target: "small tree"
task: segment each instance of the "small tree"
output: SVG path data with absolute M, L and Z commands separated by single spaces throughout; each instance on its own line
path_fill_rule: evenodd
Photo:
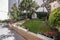
M 27 14 L 30 13 L 36 12 L 34 11 L 37 10 L 39 6 L 38 6 L 36 2 L 32 0 L 22 0 L 22 1 L 19 5 L 19 9 L 23 10 L 22 11 L 22 12 L 26 11 L 25 14 L 26 12 L 26 17 L 27 19 Z
M 20 12 L 16 5 L 16 3 L 14 3 L 10 11 L 9 15 L 11 19 L 16 21 L 20 19 L 20 15 L 19 17 L 20 13 Z

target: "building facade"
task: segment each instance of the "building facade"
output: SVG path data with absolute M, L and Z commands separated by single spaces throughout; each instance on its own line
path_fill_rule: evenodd
M 60 1 L 55 1 L 51 3 L 50 2 L 51 7 L 51 11 L 52 11 L 57 8 L 60 7 Z
M 9 14 L 9 10 L 11 10 L 11 8 L 15 2 L 17 7 L 18 7 L 18 5 L 20 1 L 21 0 L 1 0 L 0 3 L 0 20 L 4 20 L 9 19 L 8 12 Z

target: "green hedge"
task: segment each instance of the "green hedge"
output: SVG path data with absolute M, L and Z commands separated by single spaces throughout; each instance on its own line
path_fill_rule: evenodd
M 49 16 L 47 12 L 36 12 L 38 18 L 44 20 L 46 19 L 46 16 L 48 20 L 48 16 Z
M 2 23 L 2 20 L 0 20 L 0 23 Z
M 47 12 L 36 12 L 38 18 L 40 19 L 44 19 L 44 21 L 47 15 Z M 32 14 L 33 13 L 28 13 L 27 17 L 28 15 L 28 19 L 29 17 L 31 20 Z M 25 13 L 20 16 L 25 16 L 26 14 Z
M 45 12 L 36 12 L 38 17 L 38 18 L 42 18 L 47 16 L 47 13 Z
M 0 23 L 5 23 L 6 22 L 7 23 L 11 20 L 0 20 Z

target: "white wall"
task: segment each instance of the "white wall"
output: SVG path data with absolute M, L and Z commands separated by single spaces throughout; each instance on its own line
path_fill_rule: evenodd
M 3 20 L 8 19 L 7 12 L 8 14 L 8 0 L 0 0 L 0 20 Z
M 16 3 L 18 6 L 18 0 L 0 0 L 0 20 L 10 19 L 9 18 L 8 13 L 14 3 Z

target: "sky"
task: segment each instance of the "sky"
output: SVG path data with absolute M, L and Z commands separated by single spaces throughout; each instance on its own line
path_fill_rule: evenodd
M 9 18 L 7 14 L 8 14 L 8 0 L 0 0 L 0 20 L 4 20 Z M 35 0 L 40 7 L 43 2 L 42 1 L 42 0 Z M 38 9 L 37 12 L 42 11 L 43 11 L 43 8 L 42 7 Z M 44 9 L 46 11 L 47 11 L 45 7 Z

